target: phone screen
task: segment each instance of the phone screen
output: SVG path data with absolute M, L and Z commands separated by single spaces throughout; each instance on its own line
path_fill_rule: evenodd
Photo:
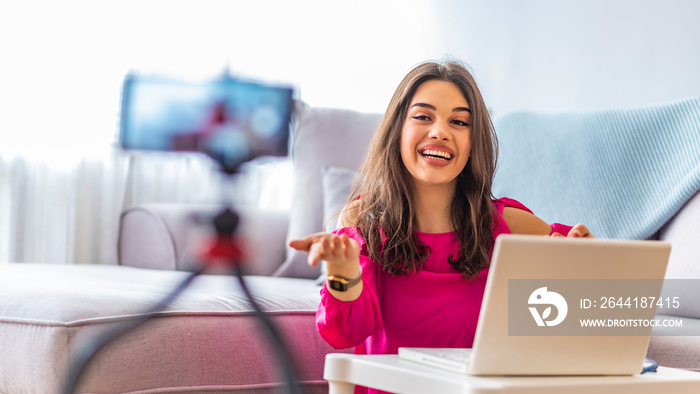
M 121 107 L 120 144 L 126 149 L 203 152 L 214 158 L 226 169 L 234 169 L 242 163 L 260 156 L 286 156 L 289 136 L 289 126 L 292 104 L 292 88 L 275 86 L 229 78 L 199 83 L 130 75 L 125 78 Z

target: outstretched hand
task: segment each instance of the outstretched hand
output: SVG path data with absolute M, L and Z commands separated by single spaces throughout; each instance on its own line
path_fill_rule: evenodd
M 589 231 L 585 225 L 581 224 L 576 224 L 569 232 L 566 237 L 577 238 L 596 238 Z M 554 232 L 549 236 L 556 237 L 565 237 L 560 233 Z
M 339 235 L 326 233 L 316 233 L 299 240 L 292 240 L 289 244 L 290 247 L 300 251 L 305 251 L 309 253 L 308 262 L 309 266 L 316 266 L 321 260 L 325 260 L 329 265 L 344 266 L 348 266 L 352 263 L 358 264 L 360 251 L 358 242 L 344 234 Z

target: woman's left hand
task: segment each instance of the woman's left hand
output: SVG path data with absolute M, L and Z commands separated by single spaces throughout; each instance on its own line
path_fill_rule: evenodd
M 593 234 L 591 234 L 587 227 L 583 224 L 577 224 L 568 233 L 567 237 L 578 238 L 595 238 Z M 555 232 L 550 235 L 556 237 L 563 237 L 565 236 L 559 233 Z

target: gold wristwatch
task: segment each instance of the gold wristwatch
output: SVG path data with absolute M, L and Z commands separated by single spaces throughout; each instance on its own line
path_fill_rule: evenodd
M 327 282 L 330 288 L 337 291 L 342 292 L 346 292 L 350 288 L 356 285 L 361 282 L 362 276 L 362 270 L 360 266 L 360 273 L 356 278 L 350 279 L 341 276 L 335 275 L 328 275 Z

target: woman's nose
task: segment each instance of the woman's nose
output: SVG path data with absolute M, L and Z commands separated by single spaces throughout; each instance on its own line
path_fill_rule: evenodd
M 449 138 L 449 133 L 445 128 L 445 126 L 438 124 L 434 124 L 431 128 L 429 132 L 428 137 L 432 139 L 444 140 L 448 140 Z

